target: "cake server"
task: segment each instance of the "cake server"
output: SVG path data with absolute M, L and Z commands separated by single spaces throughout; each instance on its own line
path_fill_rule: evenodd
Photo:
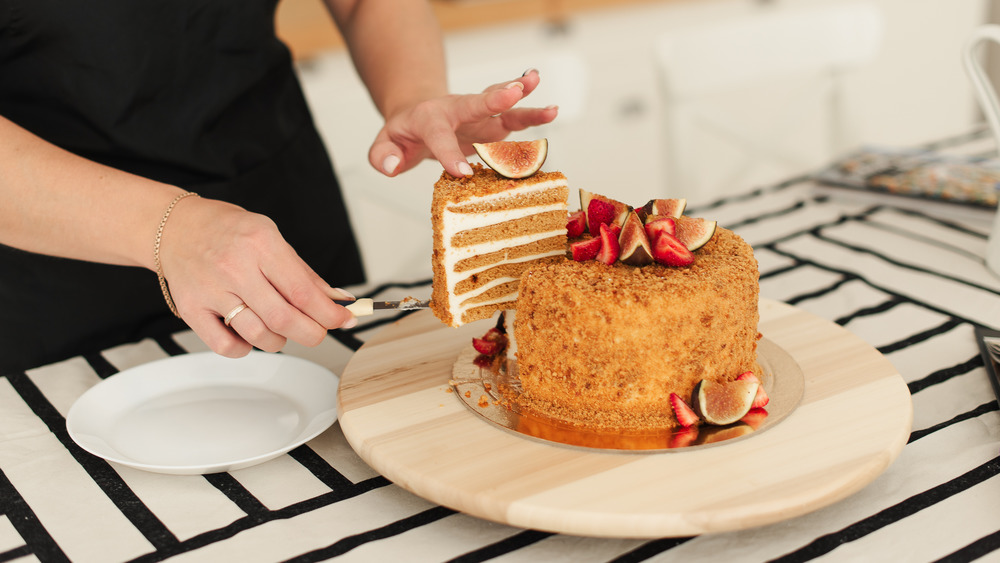
M 374 300 L 370 298 L 362 298 L 355 300 L 333 300 L 337 304 L 343 306 L 349 310 L 356 316 L 365 316 L 374 314 L 377 311 L 394 311 L 398 312 L 430 308 L 430 300 L 419 300 L 409 297 L 400 301 L 380 300 Z
M 997 397 L 1000 401 L 1000 331 L 991 330 L 980 327 L 975 327 L 975 333 L 986 369 Z

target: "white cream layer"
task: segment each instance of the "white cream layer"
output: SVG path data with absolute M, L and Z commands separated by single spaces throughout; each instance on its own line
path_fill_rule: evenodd
M 558 230 L 541 233 L 477 245 L 482 252 L 453 252 L 451 248 L 445 252 L 444 261 L 446 265 L 446 283 L 448 290 L 448 295 L 453 296 L 449 303 L 449 309 L 454 319 L 459 322 L 463 313 L 470 308 L 483 305 L 513 300 L 516 296 L 516 292 L 510 295 L 493 301 L 468 304 L 468 300 L 472 299 L 501 284 L 516 280 L 518 278 L 506 277 L 499 278 L 459 295 L 455 294 L 455 288 L 459 282 L 475 274 L 500 265 L 527 262 L 551 256 L 564 254 L 564 250 L 560 249 L 498 261 L 487 265 L 459 272 L 454 272 L 454 266 L 460 259 L 514 247 L 559 235 L 564 234 L 565 230 Z M 476 247 L 465 247 L 459 250 L 471 249 Z
M 507 301 L 516 298 L 517 293 L 516 291 L 506 296 L 490 300 L 472 303 L 469 303 L 469 301 L 497 286 L 514 281 L 518 280 L 518 277 L 503 276 L 492 280 L 481 286 L 475 288 L 459 295 L 455 295 L 457 301 L 461 298 L 461 302 L 457 305 L 463 312 L 469 308 Z M 566 251 L 560 250 L 556 250 L 548 252 L 524 257 L 515 260 L 507 261 L 493 264 L 485 268 L 480 269 L 479 271 L 494 267 L 501 264 L 524 263 L 547 257 L 562 255 Z M 457 274 L 452 275 L 458 282 L 476 272 L 470 271 L 462 272 L 463 277 Z

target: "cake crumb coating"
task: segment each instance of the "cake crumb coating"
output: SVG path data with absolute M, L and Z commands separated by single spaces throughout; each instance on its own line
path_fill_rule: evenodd
M 560 420 L 598 428 L 664 428 L 676 425 L 668 396 L 674 392 L 689 402 L 695 385 L 702 379 L 722 381 L 733 380 L 746 370 L 761 374 L 757 360 L 759 279 L 758 266 L 751 247 L 732 231 L 719 227 L 713 238 L 695 254 L 695 262 L 687 267 L 607 265 L 597 261 L 576 262 L 569 260 L 528 270 L 522 275 L 514 329 L 521 390 L 518 406 Z

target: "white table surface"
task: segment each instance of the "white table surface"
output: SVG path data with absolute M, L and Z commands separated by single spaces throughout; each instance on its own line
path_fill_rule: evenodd
M 873 483 L 841 502 L 800 517 L 759 528 L 689 538 L 654 540 L 603 539 L 567 536 L 514 528 L 458 513 L 416 497 L 373 471 L 350 448 L 337 424 L 312 441 L 272 461 L 235 472 L 201 476 L 163 476 L 112 464 L 82 451 L 68 436 L 64 419 L 73 401 L 91 386 L 121 370 L 167 356 L 207 349 L 190 331 L 163 340 L 144 340 L 18 373 L 0 373 L 0 561 L 318 561 L 334 558 L 345 561 L 767 561 L 912 561 L 1000 559 L 1000 416 L 996 399 L 973 336 L 976 324 L 1000 330 L 1000 279 L 984 267 L 982 259 L 993 212 L 948 204 L 824 188 L 804 179 L 745 193 L 689 212 L 716 219 L 751 242 L 761 267 L 761 295 L 791 304 L 842 325 L 882 352 L 897 368 L 910 388 L 914 407 L 913 433 L 899 458 Z M 353 351 L 393 317 L 376 315 L 351 331 L 338 331 L 317 348 L 290 347 L 285 350 L 341 373 Z M 429 280 L 405 280 L 377 288 L 371 295 L 386 298 L 430 295 Z

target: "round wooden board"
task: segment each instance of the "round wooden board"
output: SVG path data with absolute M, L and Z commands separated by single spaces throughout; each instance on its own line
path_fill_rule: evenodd
M 471 515 L 514 526 L 575 535 L 633 538 L 679 537 L 755 527 L 802 515 L 841 500 L 869 484 L 895 460 L 911 434 L 912 405 L 908 388 L 894 367 L 879 352 L 842 327 L 794 307 L 776 301 L 762 300 L 760 331 L 794 358 L 804 372 L 805 388 L 801 404 L 786 419 L 765 432 L 718 447 L 681 452 L 638 454 L 575 448 L 528 439 L 497 427 L 475 414 L 448 388 L 453 366 L 460 352 L 494 323 L 485 320 L 455 329 L 441 324 L 428 310 L 411 315 L 381 330 L 356 353 L 342 374 L 339 395 L 339 420 L 348 442 L 368 464 L 398 485 L 433 502 Z

